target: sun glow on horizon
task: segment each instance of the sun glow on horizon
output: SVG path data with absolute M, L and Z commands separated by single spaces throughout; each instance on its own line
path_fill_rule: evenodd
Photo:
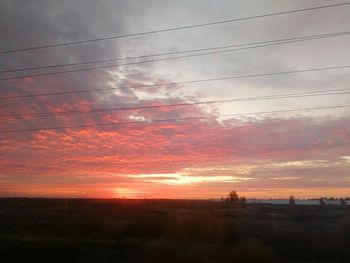
M 113 192 L 116 197 L 119 198 L 125 198 L 129 199 L 138 198 L 140 195 L 140 191 L 135 189 L 129 188 L 120 187 L 116 188 L 113 188 Z
M 127 177 L 141 179 L 146 182 L 158 183 L 162 184 L 175 185 L 187 185 L 203 183 L 212 182 L 224 182 L 228 183 L 233 182 L 237 182 L 245 180 L 249 180 L 252 178 L 243 178 L 235 176 L 222 175 L 214 176 L 200 176 L 183 173 L 170 173 L 168 174 L 148 174 L 130 175 Z

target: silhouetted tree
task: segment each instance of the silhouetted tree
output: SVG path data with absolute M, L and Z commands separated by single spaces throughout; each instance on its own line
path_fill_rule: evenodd
M 237 195 L 236 191 L 231 191 L 229 194 L 229 200 L 233 203 L 237 203 L 239 199 L 238 194 Z
M 292 194 L 289 198 L 289 204 L 291 205 L 295 205 L 295 198 Z

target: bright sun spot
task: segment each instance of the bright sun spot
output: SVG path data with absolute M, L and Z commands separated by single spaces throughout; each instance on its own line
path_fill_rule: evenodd
M 135 190 L 136 189 L 126 188 L 113 188 L 114 192 L 118 198 L 134 198 L 138 197 L 139 191 Z
M 150 174 L 130 175 L 129 177 L 142 179 L 143 181 L 150 182 L 166 184 L 173 185 L 182 185 L 202 183 L 211 182 L 236 182 L 249 179 L 250 178 L 241 178 L 233 176 L 192 176 L 184 174 L 176 173 L 172 173 L 168 174 Z

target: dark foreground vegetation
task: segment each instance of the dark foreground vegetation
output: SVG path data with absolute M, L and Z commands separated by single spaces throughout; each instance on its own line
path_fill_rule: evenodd
M 346 206 L 289 206 L 267 205 L 234 205 L 224 202 L 159 200 L 89 200 L 27 199 L 5 199 L 0 199 L 0 252 L 1 262 L 153 262 L 271 262 L 350 262 L 350 209 Z

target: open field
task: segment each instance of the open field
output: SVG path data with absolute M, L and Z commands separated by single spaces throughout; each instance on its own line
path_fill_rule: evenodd
M 299 206 L 253 205 L 237 206 L 227 203 L 204 201 L 148 200 L 106 200 L 64 199 L 5 199 L 0 199 L 0 253 L 2 262 L 213 262 L 350 262 L 350 210 L 348 206 Z

